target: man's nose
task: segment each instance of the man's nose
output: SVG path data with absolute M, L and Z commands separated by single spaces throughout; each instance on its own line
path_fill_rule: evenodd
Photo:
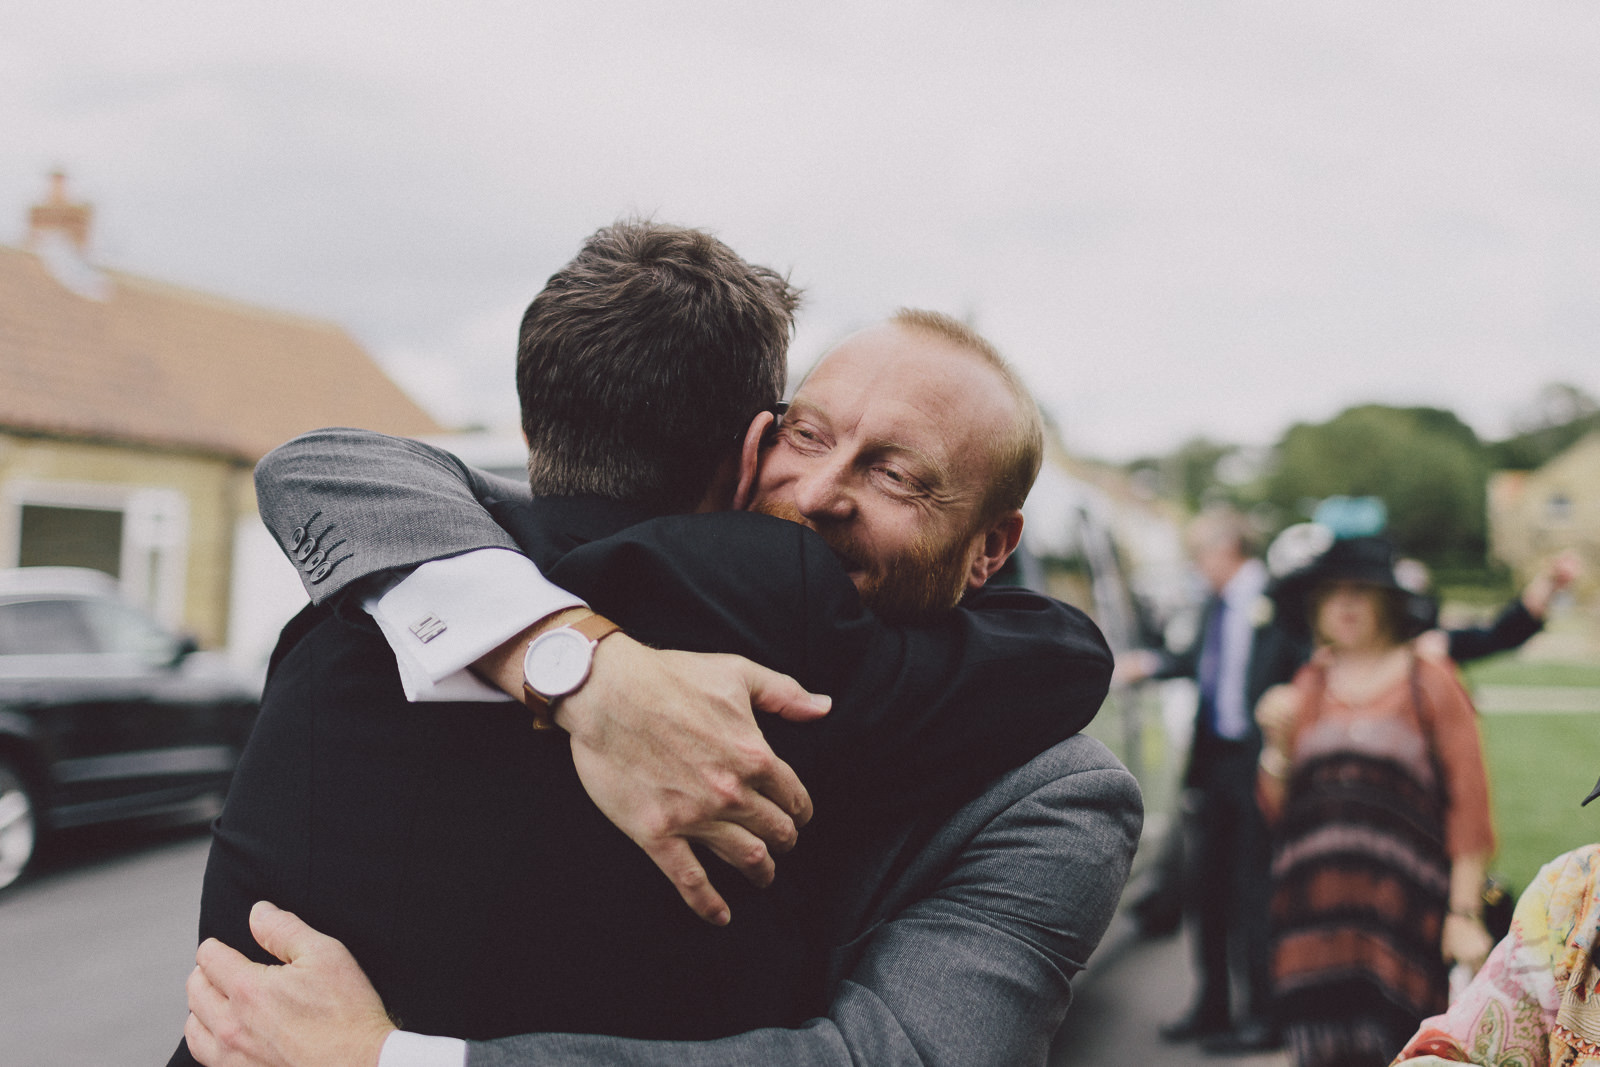
M 848 518 L 854 511 L 854 487 L 850 484 L 848 468 L 843 462 L 825 461 L 817 464 L 796 486 L 795 502 L 802 515 L 811 520 L 837 520 Z

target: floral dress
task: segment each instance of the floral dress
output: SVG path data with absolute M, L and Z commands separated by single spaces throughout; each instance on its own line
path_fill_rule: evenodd
M 1600 845 L 1588 845 L 1547 863 L 1519 900 L 1508 936 L 1499 943 L 1466 991 L 1445 1013 L 1426 1020 L 1395 1061 L 1413 1067 L 1431 1067 L 1451 1063 L 1469 1063 L 1495 1067 L 1593 1067 L 1600 1064 L 1600 974 L 1593 955 L 1600 924 Z

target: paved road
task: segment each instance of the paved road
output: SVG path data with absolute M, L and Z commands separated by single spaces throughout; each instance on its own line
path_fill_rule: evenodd
M 1192 1044 L 1170 1045 L 1159 1038 L 1158 1025 L 1181 1016 L 1191 1002 L 1194 989 L 1189 951 L 1183 936 L 1141 941 L 1115 925 L 1085 975 L 1080 978 L 1067 1019 L 1053 1046 L 1050 1067 L 1224 1067 L 1287 1067 L 1288 1060 L 1281 1052 L 1239 1057 L 1208 1056 Z
M 123 1067 L 164 1064 L 180 1039 L 186 1011 L 183 984 L 192 967 L 199 893 L 210 838 L 203 825 L 180 829 L 122 828 L 79 832 L 42 857 L 40 872 L 0 900 L 0 1063 L 7 1067 Z
M 191 967 L 199 891 L 209 839 L 202 827 L 81 832 L 44 858 L 42 871 L 0 901 L 0 1062 L 3 1067 L 122 1067 L 163 1064 L 179 1039 L 185 1011 L 183 983 Z M 1182 1012 L 1192 992 L 1186 949 L 1180 936 L 1141 942 L 1114 928 L 1079 989 L 1051 1058 L 1050 1067 L 1229 1067 L 1285 1067 L 1281 1053 L 1237 1059 L 1207 1057 L 1192 1046 L 1168 1046 L 1159 1041 L 1157 1024 Z

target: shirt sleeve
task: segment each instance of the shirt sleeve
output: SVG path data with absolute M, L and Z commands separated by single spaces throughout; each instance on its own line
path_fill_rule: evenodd
M 466 670 L 471 663 L 536 622 L 565 609 L 584 606 L 584 602 L 546 580 L 533 562 L 515 551 L 489 548 L 424 563 L 381 595 L 364 602 L 395 654 L 405 696 L 412 702 L 510 700 L 505 694 L 481 681 Z
M 467 1047 L 465 1042 L 460 1039 L 422 1035 L 398 1030 L 390 1033 L 381 1051 L 377 1067 L 465 1067 Z
M 1450 669 L 1437 663 L 1423 663 L 1421 667 L 1424 696 L 1430 703 L 1433 720 L 1432 739 L 1443 775 L 1449 804 L 1445 822 L 1447 852 L 1452 857 L 1490 851 L 1495 847 L 1488 793 L 1487 775 L 1477 715 L 1467 694 Z

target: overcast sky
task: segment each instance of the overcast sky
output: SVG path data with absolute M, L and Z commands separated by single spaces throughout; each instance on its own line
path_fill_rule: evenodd
M 341 322 L 443 420 L 515 423 L 512 369 L 516 323 L 528 299 L 594 228 L 632 211 L 712 229 L 749 258 L 788 271 L 809 293 L 792 359 L 801 369 L 841 335 L 907 303 L 970 317 L 1018 364 L 1075 452 L 1113 458 L 1166 450 L 1193 435 L 1265 444 L 1293 420 L 1319 420 L 1361 400 L 1450 406 L 1491 437 L 1549 380 L 1600 388 L 1600 4 L 1524 2 L 989 2 L 492 2 L 0 0 L 0 243 L 21 243 L 26 212 L 57 165 L 97 211 L 93 254 L 104 264 Z

